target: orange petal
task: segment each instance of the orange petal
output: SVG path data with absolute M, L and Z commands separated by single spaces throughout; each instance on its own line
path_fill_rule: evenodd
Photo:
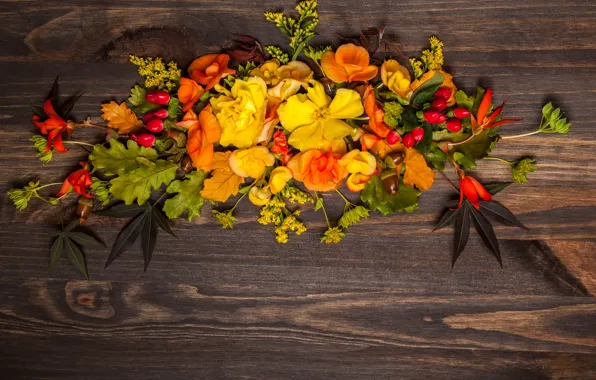
M 477 119 L 478 123 L 483 124 L 486 115 L 490 106 L 492 99 L 492 91 L 489 87 L 486 91 L 484 96 L 478 109 L 477 115 Z
M 355 74 L 350 75 L 348 80 L 349 82 L 356 81 L 367 81 L 372 79 L 376 76 L 378 72 L 378 68 L 375 65 L 371 65 L 366 67 L 362 70 L 354 73 Z
M 348 74 L 343 66 L 336 62 L 335 53 L 331 52 L 327 52 L 323 54 L 321 61 L 321 67 L 325 75 L 335 83 L 340 83 L 348 81 Z
M 194 71 L 203 71 L 208 67 L 217 59 L 218 55 L 219 54 L 205 54 L 195 59 L 190 65 L 188 69 L 189 74 Z
M 351 44 L 344 44 L 338 48 L 335 55 L 335 59 L 338 64 L 347 66 L 348 65 L 352 65 L 357 66 L 363 68 L 368 66 L 370 58 L 368 52 L 365 48 Z
M 50 98 L 44 102 L 43 109 L 46 114 L 48 117 L 49 118 L 55 118 L 62 119 L 55 111 L 52 103 L 52 99 Z
M 200 112 L 199 117 L 199 123 L 203 132 L 204 130 L 206 140 L 212 143 L 218 142 L 221 136 L 221 128 L 217 119 L 211 111 L 210 106 L 208 106 Z

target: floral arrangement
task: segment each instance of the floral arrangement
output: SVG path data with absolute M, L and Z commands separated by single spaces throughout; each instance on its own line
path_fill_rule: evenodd
M 34 198 L 57 205 L 70 191 L 78 194 L 77 219 L 56 233 L 50 252 L 50 267 L 55 265 L 65 250 L 71 262 L 87 277 L 87 271 L 81 247 L 96 240 L 82 225 L 91 213 L 130 219 L 113 244 L 106 267 L 140 237 L 146 267 L 150 262 L 159 228 L 173 235 L 168 220 L 185 215 L 190 222 L 200 216 L 205 200 L 216 206 L 211 213 L 224 228 L 234 228 L 236 205 L 245 198 L 260 208 L 259 224 L 271 225 L 278 243 L 286 243 L 292 233 L 299 235 L 308 228 L 300 221 L 300 205 L 311 203 L 323 213 L 328 227 L 320 239 L 324 244 L 340 243 L 347 229 L 376 211 L 384 215 L 418 210 L 419 195 L 433 186 L 437 172 L 454 171 L 459 180 L 459 202 L 441 217 L 437 229 L 455 223 L 455 240 L 452 265 L 465 248 L 472 223 L 500 264 L 499 246 L 489 218 L 525 228 L 509 210 L 491 198 L 511 182 L 483 184 L 465 173 L 481 159 L 495 159 L 511 166 L 513 183 L 524 183 L 537 166 L 531 157 L 512 162 L 488 155 L 499 142 L 539 133 L 567 133 L 571 125 L 550 102 L 542 108 L 542 121 L 537 130 L 521 135 L 500 135 L 500 127 L 521 119 L 501 118 L 505 105 L 493 106 L 493 90 L 478 88 L 474 96 L 457 89 L 452 76 L 444 70 L 443 42 L 433 36 L 419 57 L 404 59 L 380 29 L 362 31 L 360 37 L 336 47 L 308 45 L 319 20 L 315 0 L 306 0 L 297 4 L 297 17 L 265 11 L 265 15 L 289 40 L 289 50 L 274 46 L 264 46 L 249 36 L 236 36 L 235 46 L 225 52 L 201 55 L 183 72 L 175 62 L 164 63 L 163 59 L 130 56 L 145 84 L 133 86 L 127 102 L 110 101 L 101 106 L 103 124 L 94 124 L 90 118 L 78 123 L 69 115 L 79 95 L 60 104 L 56 84 L 42 107 L 33 106 L 33 121 L 40 133 L 30 137 L 42 162 L 48 164 L 55 154 L 67 154 L 69 146 L 90 147 L 88 158 L 61 183 L 41 185 L 37 180 L 8 192 L 16 207 L 23 211 Z M 345 201 L 345 211 L 338 221 L 329 220 L 321 192 L 334 192 Z M 105 140 L 95 145 L 73 139 L 79 129 L 98 128 L 105 132 Z M 344 183 L 348 191 L 359 193 L 362 204 L 353 203 L 342 192 Z M 51 186 L 59 188 L 54 197 L 41 195 Z M 219 205 L 234 198 L 234 205 L 223 210 Z

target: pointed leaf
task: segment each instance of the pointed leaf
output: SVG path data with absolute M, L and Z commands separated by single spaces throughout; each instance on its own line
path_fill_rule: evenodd
M 66 245 L 68 257 L 70 261 L 77 269 L 80 273 L 84 275 L 87 280 L 89 279 L 85 259 L 81 251 L 77 245 L 69 238 L 65 238 Z
M 155 207 L 152 207 L 153 218 L 154 218 L 158 226 L 163 230 L 172 236 L 177 237 L 173 232 L 170 227 L 169 225 L 169 221 L 163 213 L 163 212 Z
M 80 222 L 79 219 L 76 219 L 72 221 L 63 229 L 63 232 L 67 232 L 71 231 L 76 228 L 80 226 Z
M 513 213 L 504 206 L 499 203 L 492 201 L 481 201 L 480 204 L 481 209 L 486 211 L 491 215 L 495 216 L 502 221 L 506 222 L 505 224 L 513 225 L 523 229 L 529 230 L 529 228 L 522 224 Z
M 74 106 L 83 94 L 84 93 L 79 93 L 81 94 L 73 95 L 66 100 L 62 105 L 60 105 L 58 113 L 62 116 L 65 120 L 69 118 L 70 113 L 71 113 Z
M 503 190 L 511 184 L 513 183 L 511 182 L 497 182 L 493 183 L 489 183 L 485 185 L 484 186 L 487 191 L 492 195 L 494 195 L 498 193 Z
M 76 243 L 82 246 L 97 244 L 101 245 L 105 247 L 105 243 L 94 236 L 83 232 L 78 231 L 76 232 L 69 232 L 65 234 L 66 237 L 72 239 Z
M 148 208 L 148 206 L 142 206 L 135 204 L 129 205 L 123 204 L 125 203 L 120 203 L 108 209 L 96 212 L 97 215 L 105 216 L 122 218 L 123 217 L 129 217 L 136 216 L 141 213 L 146 211 Z
M 55 79 L 46 99 L 52 99 L 52 102 L 54 106 L 58 103 L 59 97 L 59 87 L 58 83 L 59 77 L 58 75 Z
M 459 256 L 466 246 L 468 241 L 470 228 L 470 208 L 467 201 L 462 205 L 458 218 L 455 223 L 455 242 L 454 249 L 452 257 L 452 267 L 454 266 Z
M 134 243 L 141 232 L 145 223 L 146 223 L 149 218 L 150 209 L 147 209 L 145 212 L 139 215 L 129 222 L 122 230 L 118 236 L 112 248 L 112 250 L 106 262 L 105 267 L 109 266 L 115 259 L 129 248 Z
M 144 224 L 141 237 L 142 247 L 144 259 L 144 271 L 146 271 L 152 257 L 156 242 L 157 230 L 157 223 L 155 218 L 152 213 L 148 215 L 147 220 Z
M 461 211 L 461 208 L 454 210 L 449 210 L 443 214 L 443 215 L 435 227 L 432 231 L 434 232 L 435 231 L 443 228 L 452 224 L 456 221 L 456 219 Z
M 35 115 L 36 115 L 43 119 L 47 118 L 47 116 L 42 107 L 36 105 L 30 102 L 29 101 L 29 105 Z
M 503 268 L 500 251 L 497 238 L 490 222 L 481 212 L 477 210 L 472 206 L 468 207 L 471 211 L 473 218 L 474 223 L 476 230 L 481 237 L 485 244 L 491 251 L 495 255 L 502 269 Z
M 56 264 L 59 260 L 62 255 L 64 248 L 64 236 L 60 235 L 54 241 L 51 247 L 50 252 L 50 270 L 53 270 Z

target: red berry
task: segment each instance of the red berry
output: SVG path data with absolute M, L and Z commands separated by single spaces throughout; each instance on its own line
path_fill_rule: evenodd
M 444 99 L 446 101 L 450 98 L 452 93 L 451 89 L 450 89 L 446 87 L 441 87 L 435 92 L 434 97 L 435 99 L 440 98 Z
M 446 100 L 442 98 L 435 98 L 431 105 L 431 107 L 439 111 L 443 111 L 447 106 Z
M 393 131 L 390 131 L 387 136 L 386 139 L 389 144 L 392 145 L 400 141 L 400 136 L 397 132 Z
M 137 143 L 142 146 L 146 147 L 150 147 L 154 144 L 156 139 L 155 136 L 149 133 L 142 133 L 138 135 L 137 139 Z
M 460 120 L 456 119 L 449 119 L 446 124 L 447 130 L 450 132 L 459 132 L 462 128 L 462 124 Z
M 470 111 L 465 108 L 455 108 L 453 112 L 454 112 L 454 116 L 459 119 L 463 119 L 469 116 L 470 115 Z
M 436 124 L 440 124 L 445 123 L 445 122 L 447 119 L 446 115 L 442 114 L 439 114 L 438 119 Z
M 133 141 L 137 142 L 137 140 L 138 136 L 136 134 L 132 133 L 129 135 L 129 139 Z
M 424 117 L 427 122 L 431 124 L 437 124 L 440 113 L 440 112 L 434 109 L 430 109 L 424 112 Z
M 411 132 L 412 135 L 415 141 L 416 142 L 420 142 L 424 137 L 424 129 L 420 127 L 415 127 Z
M 165 91 L 155 90 L 151 90 L 146 93 L 145 97 L 148 102 L 155 104 L 165 105 L 169 103 L 170 98 L 170 94 Z
M 153 117 L 147 122 L 146 122 L 145 126 L 148 131 L 155 133 L 161 132 L 164 128 L 163 120 L 157 117 Z
M 148 111 L 143 117 L 144 124 L 145 122 L 146 124 L 149 120 L 155 116 L 155 112 L 151 111 Z
M 411 134 L 413 133 L 407 133 L 407 134 L 403 136 L 402 142 L 404 146 L 409 148 L 414 146 L 415 144 L 415 140 L 413 135 Z
M 154 116 L 159 117 L 157 118 L 163 119 L 167 118 L 169 115 L 168 110 L 164 108 L 163 109 L 159 109 L 154 112 Z

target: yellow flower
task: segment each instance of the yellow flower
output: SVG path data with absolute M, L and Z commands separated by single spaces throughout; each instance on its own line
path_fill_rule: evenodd
M 269 182 L 269 186 L 271 193 L 275 194 L 281 191 L 285 186 L 289 180 L 293 178 L 292 171 L 288 168 L 284 166 L 281 166 L 276 168 L 271 172 Z
M 231 153 L 228 160 L 231 170 L 240 177 L 249 177 L 257 179 L 263 175 L 267 166 L 273 166 L 275 162 L 275 157 L 265 146 L 257 146 L 249 148 L 236 150 Z
M 212 109 L 220 124 L 222 131 L 220 142 L 221 145 L 226 146 L 233 145 L 239 148 L 247 148 L 256 144 L 263 128 L 267 109 L 267 87 L 265 82 L 262 78 L 256 77 L 252 77 L 245 81 L 240 79 L 236 79 L 232 87 L 231 92 L 218 85 L 215 87 L 217 91 L 223 93 L 221 96 L 211 98 Z
M 268 90 L 268 95 L 284 100 L 298 92 L 301 87 L 306 87 L 308 82 L 313 79 L 313 72 L 307 64 L 297 61 L 291 61 L 286 65 L 279 67 L 276 71 L 276 80 L 271 82 L 275 87 Z
M 258 77 L 263 79 L 267 85 L 271 85 L 275 86 L 279 83 L 279 79 L 276 75 L 277 70 L 281 66 L 279 60 L 275 59 L 264 62 L 258 67 L 252 70 L 250 75 L 253 76 Z
M 254 205 L 259 206 L 263 206 L 268 203 L 270 199 L 272 194 L 270 190 L 266 188 L 260 188 L 253 186 L 249 192 L 249 199 Z
M 366 175 L 372 175 L 376 169 L 377 163 L 375 157 L 370 153 L 361 151 L 356 149 L 349 152 L 342 157 L 338 162 L 342 166 L 346 167 L 347 171 L 350 173 L 358 173 Z
M 323 85 L 311 79 L 307 94 L 297 94 L 290 97 L 279 107 L 278 112 L 282 126 L 290 132 L 289 144 L 302 151 L 313 149 L 332 150 L 337 153 L 345 153 L 346 147 L 343 138 L 351 133 L 354 128 L 340 119 L 348 119 L 360 116 L 364 111 L 360 96 L 356 91 L 343 88 L 338 89 L 333 100 L 326 94 Z
M 408 94 L 410 91 L 410 84 L 411 80 L 409 72 L 405 67 L 401 65 L 395 60 L 389 59 L 384 62 L 381 67 L 381 76 L 383 84 L 396 94 L 403 98 L 407 98 Z
M 368 182 L 370 181 L 371 177 L 370 175 L 366 175 L 358 173 L 352 173 L 348 178 L 346 182 L 347 187 L 350 191 L 355 192 L 359 192 L 363 190 Z

